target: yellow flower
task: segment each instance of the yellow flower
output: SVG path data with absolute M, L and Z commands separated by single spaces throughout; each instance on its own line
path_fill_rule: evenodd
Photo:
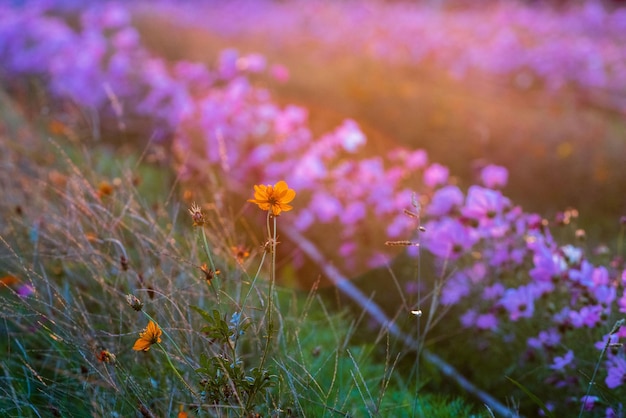
M 254 185 L 254 199 L 250 199 L 247 201 L 258 205 L 260 209 L 273 212 L 271 213 L 276 216 L 283 211 L 288 211 L 294 208 L 289 204 L 294 198 L 296 193 L 293 189 L 289 189 L 287 183 L 284 181 L 279 181 L 274 186 L 270 185 Z
M 154 321 L 150 321 L 148 325 L 144 331 L 140 333 L 140 337 L 135 343 L 132 350 L 141 351 L 148 351 L 151 345 L 157 343 L 161 343 L 161 338 L 162 332 L 158 325 Z

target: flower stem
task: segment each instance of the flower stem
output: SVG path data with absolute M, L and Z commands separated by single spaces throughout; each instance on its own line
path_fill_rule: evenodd
M 211 253 L 205 231 L 204 227 L 200 227 L 201 235 L 203 239 L 204 248 L 208 258 L 210 266 L 212 272 L 217 272 Z M 215 273 L 214 279 L 210 281 L 210 286 L 214 293 L 217 299 L 219 297 L 216 289 L 214 283 L 218 279 Z
M 273 231 L 270 224 L 271 211 L 268 211 L 267 224 L 268 237 L 270 241 L 271 260 L 270 273 L 270 283 L 268 295 L 267 311 L 266 315 L 267 321 L 267 338 L 266 343 L 259 367 L 260 370 L 265 362 L 268 353 L 273 331 L 272 313 L 273 307 L 273 296 L 275 280 L 276 254 L 277 238 L 276 223 L 276 217 L 273 215 Z
M 619 319 L 614 325 L 601 352 L 589 382 L 585 396 L 583 398 L 581 408 L 579 414 L 579 418 L 583 415 L 585 407 L 586 401 L 591 393 L 591 389 L 593 385 L 602 360 L 611 342 L 611 336 L 619 332 L 620 327 L 624 324 L 624 319 Z
M 156 345 L 159 347 L 164 354 L 167 360 L 169 365 L 176 375 L 188 389 L 193 395 L 197 397 L 198 395 L 185 380 L 176 368 L 172 362 L 169 355 L 165 350 L 162 345 L 157 343 Z

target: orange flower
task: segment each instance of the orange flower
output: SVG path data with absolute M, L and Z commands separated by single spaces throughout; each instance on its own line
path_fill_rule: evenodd
M 287 183 L 284 181 L 279 181 L 274 186 L 270 185 L 254 185 L 254 199 L 250 199 L 247 201 L 258 205 L 260 209 L 272 212 L 273 215 L 278 216 L 283 211 L 288 211 L 294 208 L 289 204 L 294 198 L 296 193 L 293 189 L 289 189 Z
M 132 350 L 141 351 L 148 351 L 151 345 L 157 343 L 161 343 L 161 338 L 162 332 L 158 325 L 154 321 L 150 321 L 148 325 L 144 331 L 140 333 L 140 337 L 135 343 Z
M 207 284 L 211 285 L 213 279 L 221 273 L 219 269 L 215 271 L 208 267 L 206 263 L 203 263 L 201 267 L 200 268 L 203 273 L 204 273 L 204 277 L 207 283 Z
M 114 191 L 114 186 L 110 183 L 106 181 L 103 181 L 99 184 L 97 193 L 99 198 L 112 195 Z
M 240 244 L 240 245 L 235 246 L 231 246 L 231 250 L 238 263 L 243 263 L 245 259 L 249 257 L 250 253 L 248 249 L 244 246 Z
M 0 285 L 8 286 L 12 286 L 16 285 L 20 283 L 19 279 L 11 275 L 8 275 L 1 278 L 0 279 Z

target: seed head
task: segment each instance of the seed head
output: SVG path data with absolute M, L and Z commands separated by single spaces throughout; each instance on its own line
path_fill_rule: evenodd
M 131 308 L 132 308 L 137 311 L 141 311 L 143 307 L 143 304 L 138 298 L 131 294 L 128 294 L 126 297 L 127 302 Z
M 188 210 L 192 218 L 193 224 L 193 226 L 203 226 L 205 223 L 204 215 L 203 214 L 200 207 L 194 202 L 191 207 Z

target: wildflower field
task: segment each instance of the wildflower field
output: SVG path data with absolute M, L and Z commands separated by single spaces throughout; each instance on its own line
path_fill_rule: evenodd
M 626 262 L 626 8 L 619 2 L 431 1 L 331 0 L 133 1 L 25 0 L 0 3 L 0 416 L 20 417 L 626 417 Z

